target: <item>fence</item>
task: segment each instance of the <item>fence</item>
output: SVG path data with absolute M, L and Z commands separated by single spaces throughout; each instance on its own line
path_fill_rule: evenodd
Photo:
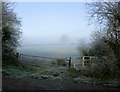
M 60 61 L 64 60 L 69 61 L 68 66 L 71 67 L 71 60 L 72 60 L 70 56 L 69 58 L 67 57 L 66 59 L 60 58 L 49 57 L 39 56 L 30 55 L 26 54 L 16 53 L 16 56 L 18 60 L 19 61 L 21 57 L 26 56 L 35 57 L 48 59 L 52 59 L 53 60 L 54 59 L 59 61 L 60 59 Z

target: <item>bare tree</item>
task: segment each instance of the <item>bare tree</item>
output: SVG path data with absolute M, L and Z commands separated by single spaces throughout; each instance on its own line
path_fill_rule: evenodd
M 120 69 L 120 48 L 119 50 L 120 46 L 120 2 L 95 2 L 93 3 L 89 3 L 87 4 L 89 8 L 90 19 L 92 23 L 94 20 L 96 24 L 96 21 L 99 25 L 97 26 L 101 26 L 102 29 L 106 34 L 104 42 L 110 47 L 112 52 L 114 53 L 115 57 L 117 60 L 117 67 L 118 65 Z
M 77 48 L 80 54 L 81 55 L 86 56 L 90 55 L 89 50 L 90 50 L 90 46 L 84 39 L 81 39 L 80 41 L 79 39 L 79 43 Z
M 70 36 L 68 36 L 64 34 L 64 35 L 61 36 L 60 40 L 63 44 L 67 44 L 68 43 L 70 38 L 68 37 Z

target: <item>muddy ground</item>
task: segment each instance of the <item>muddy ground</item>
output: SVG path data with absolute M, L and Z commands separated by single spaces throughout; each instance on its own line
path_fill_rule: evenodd
M 90 84 L 80 83 L 74 83 L 73 81 L 69 80 L 51 80 L 45 79 L 47 80 L 42 80 L 30 78 L 3 78 L 3 83 L 2 87 L 3 85 L 3 90 L 120 90 L 117 88 L 111 88 L 99 85 Z

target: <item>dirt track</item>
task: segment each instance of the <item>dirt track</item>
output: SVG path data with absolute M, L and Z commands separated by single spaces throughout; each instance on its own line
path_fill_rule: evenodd
M 49 80 L 45 79 L 47 80 L 43 80 L 28 78 L 3 78 L 3 83 L 2 87 L 3 85 L 3 90 L 120 90 L 120 89 L 114 88 L 110 88 L 98 85 L 91 84 L 75 83 L 70 80 Z

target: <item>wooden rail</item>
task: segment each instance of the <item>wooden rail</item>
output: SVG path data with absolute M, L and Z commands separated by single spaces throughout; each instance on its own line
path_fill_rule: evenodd
M 51 59 L 62 60 L 64 60 L 62 58 L 58 58 L 50 57 L 38 56 L 31 55 L 25 54 L 16 53 L 17 58 L 19 61 L 20 56 L 28 56 L 41 58 Z M 71 67 L 71 57 L 68 57 L 70 58 L 66 61 L 69 61 L 69 67 Z
M 57 58 L 49 57 L 37 56 L 30 55 L 26 54 L 21 54 L 19 55 L 27 56 L 36 57 L 49 59 L 60 59 L 62 58 Z

